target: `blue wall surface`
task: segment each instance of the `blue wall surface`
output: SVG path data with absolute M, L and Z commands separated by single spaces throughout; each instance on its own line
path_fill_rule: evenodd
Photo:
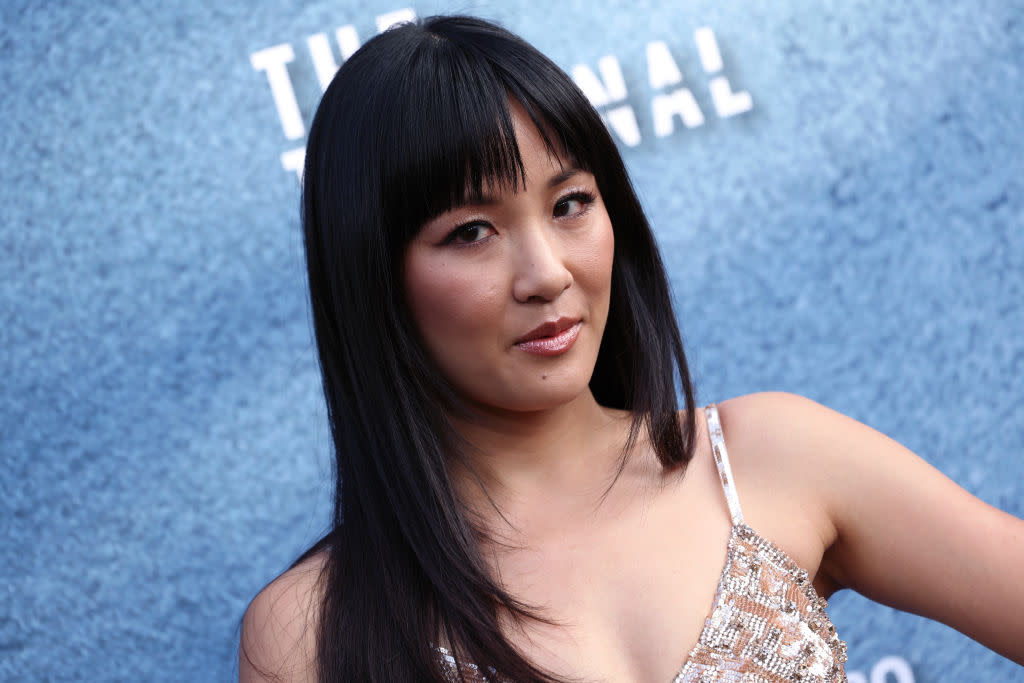
M 297 217 L 299 186 L 293 167 L 320 93 L 316 56 L 325 42 L 338 62 L 344 40 L 367 40 L 391 12 L 469 11 L 499 20 L 576 73 L 595 75 L 617 135 L 670 267 L 678 311 L 703 402 L 769 388 L 807 394 L 902 441 L 979 497 L 1017 516 L 1024 516 L 1024 191 L 1024 7 L 1004 0 L 815 1 L 567 2 L 275 2 L 5 2 L 0 12 L 0 502 L 0 681 L 229 680 L 234 676 L 238 621 L 249 599 L 324 530 L 329 513 L 329 442 L 312 345 Z M 837 595 L 830 610 L 851 651 L 851 681 L 968 681 L 1024 680 L 1023 670 L 944 626 L 876 605 L 848 592 Z M 685 89 L 693 96 L 689 128 L 679 116 L 659 122 L 655 101 Z M 707 27 L 722 56 L 720 67 L 698 48 L 695 31 Z M 274 98 L 270 75 L 284 74 Z M 289 120 L 290 87 L 299 116 Z

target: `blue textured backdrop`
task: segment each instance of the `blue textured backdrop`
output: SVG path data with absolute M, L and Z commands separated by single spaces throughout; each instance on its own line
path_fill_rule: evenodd
M 297 221 L 298 184 L 279 157 L 303 143 L 285 138 L 265 73 L 252 68 L 250 54 L 288 42 L 296 55 L 287 68 L 306 122 L 320 94 L 306 36 L 326 31 L 336 55 L 335 28 L 352 23 L 362 40 L 375 33 L 375 16 L 407 6 L 397 1 L 278 3 L 61 3 L 5 2 L 0 12 L 0 207 L 0 676 L 2 680 L 227 680 L 234 676 L 236 626 L 248 599 L 323 530 L 328 514 L 329 447 L 312 349 Z M 680 318 L 704 401 L 770 388 L 805 394 L 871 424 L 911 447 L 980 497 L 1019 516 L 1024 515 L 1024 404 L 1020 387 L 1024 369 L 1024 95 L 1024 10 L 1018 0 L 695 2 L 685 3 L 466 1 L 459 4 L 415 3 L 415 12 L 470 11 L 501 20 L 568 68 L 617 56 L 643 142 L 624 151 L 670 265 Z M 833 602 L 833 619 L 851 647 L 850 670 L 868 674 L 886 654 L 907 660 L 917 681 L 1024 680 L 1021 669 L 942 626 L 841 593 Z M 707 119 L 704 125 L 660 138 L 653 134 L 645 45 L 663 40 Z M 714 29 L 732 88 L 752 95 L 753 109 L 725 119 L 716 115 L 692 35 L 702 25 Z

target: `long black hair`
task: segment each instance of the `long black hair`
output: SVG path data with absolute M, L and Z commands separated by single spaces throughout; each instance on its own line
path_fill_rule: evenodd
M 443 641 L 460 661 L 483 664 L 497 679 L 555 681 L 526 660 L 502 634 L 501 620 L 536 618 L 492 577 L 479 550 L 479 533 L 456 497 L 447 464 L 463 452 L 448 417 L 460 401 L 423 348 L 407 307 L 403 285 L 403 253 L 423 223 L 494 181 L 516 188 L 525 179 L 510 112 L 510 101 L 520 104 L 540 130 L 549 148 L 594 175 L 614 229 L 615 243 L 609 316 L 590 386 L 599 404 L 632 411 L 631 445 L 644 429 L 664 467 L 685 467 L 694 449 L 695 416 L 693 391 L 660 255 L 620 156 L 599 115 L 567 75 L 528 43 L 496 25 L 469 17 L 434 17 L 393 28 L 370 40 L 344 64 L 323 96 L 309 133 L 304 174 L 302 216 L 314 327 L 336 462 L 333 530 L 306 554 L 324 553 L 317 661 L 320 681 L 447 681 L 435 646 Z M 677 415 L 677 390 L 687 409 L 682 424 Z

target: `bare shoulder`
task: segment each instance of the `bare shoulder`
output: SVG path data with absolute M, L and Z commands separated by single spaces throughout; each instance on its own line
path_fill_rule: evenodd
M 821 494 L 831 490 L 825 485 L 837 477 L 841 477 L 864 464 L 863 449 L 887 445 L 898 446 L 885 436 L 861 423 L 805 397 L 783 392 L 763 392 L 733 398 L 718 404 L 724 430 L 727 436 L 730 454 L 739 467 L 751 472 L 758 480 L 772 483 L 776 490 L 792 489 Z M 826 508 L 829 501 L 819 500 Z
M 728 432 L 732 441 L 755 442 L 762 446 L 756 451 L 764 457 L 798 457 L 802 446 L 812 445 L 816 437 L 828 432 L 834 434 L 835 430 L 848 430 L 858 423 L 812 400 L 795 394 L 780 392 L 762 392 L 741 396 L 724 401 L 718 404 L 724 428 L 727 423 L 733 427 Z
M 843 467 L 832 447 L 855 422 L 813 401 L 794 394 L 775 392 L 765 392 L 741 396 L 718 403 L 718 409 L 734 475 L 736 488 L 748 523 L 787 552 L 814 577 L 825 553 L 835 542 L 838 532 L 826 483 Z M 816 584 L 821 592 L 829 593 L 837 587 L 828 576 L 821 575 Z
M 858 423 L 811 400 L 794 394 L 775 392 L 765 392 L 741 396 L 721 402 L 718 407 L 730 454 L 736 466 L 749 472 L 759 481 L 772 483 L 773 487 L 807 489 L 830 463 L 828 459 L 831 449 L 821 449 L 822 443 L 831 443 Z
M 244 615 L 239 651 L 239 680 L 244 683 L 269 681 L 286 682 L 315 681 L 317 676 L 316 665 L 316 652 L 319 612 L 322 592 L 321 583 L 325 557 L 322 551 L 288 570 L 268 585 L 253 599 Z

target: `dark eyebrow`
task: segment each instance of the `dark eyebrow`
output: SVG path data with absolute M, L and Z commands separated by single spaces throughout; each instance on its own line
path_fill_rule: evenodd
M 562 172 L 552 177 L 547 183 L 547 187 L 551 189 L 563 183 L 572 177 L 583 172 L 582 169 L 576 167 L 572 167 L 566 169 Z

